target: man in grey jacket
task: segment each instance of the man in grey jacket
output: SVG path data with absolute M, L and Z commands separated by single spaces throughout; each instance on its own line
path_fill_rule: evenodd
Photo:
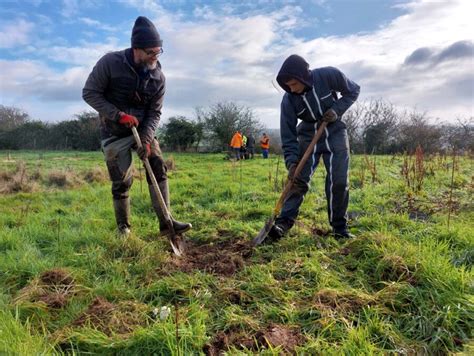
M 132 149 L 137 149 L 131 130 L 132 125 L 137 127 L 144 149 L 136 151 L 141 159 L 148 158 L 164 199 L 169 208 L 169 195 L 167 171 L 158 142 L 155 137 L 155 132 L 159 122 L 165 89 L 165 80 L 158 57 L 162 52 L 162 39 L 152 22 L 142 15 L 136 19 L 131 36 L 131 48 L 120 51 L 108 53 L 99 60 L 90 74 L 83 89 L 83 99 L 99 113 L 100 120 L 101 144 L 112 185 L 112 193 L 117 226 L 120 233 L 127 236 L 130 232 L 130 205 L 129 190 L 132 184 Z M 164 216 L 152 187 L 150 178 L 147 173 L 147 180 L 152 204 L 160 223 L 161 234 L 167 234 L 167 227 Z M 176 233 L 183 233 L 191 228 L 191 224 L 173 221 L 173 225 Z
M 282 100 L 280 126 L 282 145 L 286 166 L 289 171 L 289 177 L 293 176 L 298 162 L 303 155 L 322 121 L 326 121 L 328 124 L 312 155 L 304 167 L 299 177 L 295 179 L 294 188 L 287 197 L 281 211 L 268 235 L 270 242 L 277 240 L 283 236 L 293 225 L 297 216 L 304 197 L 309 188 L 310 180 L 322 156 L 327 173 L 325 184 L 325 189 L 329 222 L 336 238 L 346 238 L 351 236 L 348 230 L 347 221 L 347 211 L 349 196 L 348 174 L 349 160 L 349 145 L 346 127 L 345 123 L 341 120 L 342 115 L 357 99 L 361 88 L 354 82 L 349 79 L 339 70 L 333 67 L 327 67 L 310 70 L 307 62 L 301 57 L 297 55 L 291 55 L 284 62 L 277 76 L 278 83 L 286 92 Z

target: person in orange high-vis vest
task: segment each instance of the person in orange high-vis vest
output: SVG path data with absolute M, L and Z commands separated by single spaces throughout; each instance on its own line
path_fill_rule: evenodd
M 234 152 L 236 160 L 239 160 L 240 158 L 240 150 L 243 144 L 243 141 L 241 133 L 238 131 L 236 131 L 231 140 L 230 146 Z
M 269 146 L 270 139 L 269 138 L 266 133 L 263 133 L 263 135 L 261 139 L 260 138 L 260 143 L 262 151 L 263 158 L 266 159 L 268 158 Z

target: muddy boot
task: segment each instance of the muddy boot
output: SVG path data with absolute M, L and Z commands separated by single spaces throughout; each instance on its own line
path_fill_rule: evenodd
M 117 227 L 119 235 L 126 237 L 130 234 L 130 224 L 129 220 L 130 216 L 130 198 L 127 198 L 118 200 L 113 199 L 114 210 L 116 219 Z
M 264 242 L 265 243 L 270 244 L 276 242 L 282 238 L 291 228 L 294 224 L 294 221 L 291 220 L 286 218 L 277 218 L 274 224 L 269 232 L 267 237 Z
M 191 229 L 192 227 L 191 223 L 186 223 L 175 220 L 172 220 L 173 224 L 173 227 L 176 234 L 181 234 Z M 165 223 L 163 227 L 160 223 L 160 235 L 165 235 L 169 234 L 169 230 Z
M 158 200 L 154 192 L 153 186 L 149 186 L 149 190 L 152 203 L 152 205 L 159 220 L 160 228 L 160 235 L 165 235 L 169 233 L 169 231 L 164 214 L 161 210 Z M 172 220 L 174 230 L 176 234 L 181 234 L 187 231 L 193 227 L 190 223 L 185 223 L 174 220 Z M 169 211 L 170 208 L 169 197 L 168 183 L 166 179 L 165 181 L 158 183 L 161 193 Z

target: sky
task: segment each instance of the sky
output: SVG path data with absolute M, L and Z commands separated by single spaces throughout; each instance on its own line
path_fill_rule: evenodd
M 425 111 L 430 118 L 450 122 L 474 116 L 474 27 L 472 19 L 474 0 L 425 1 L 417 0 L 329 0 L 281 1 L 251 0 L 232 1 L 136 0 L 0 0 L 0 105 L 20 107 L 34 119 L 51 122 L 71 119 L 80 112 L 91 109 L 82 99 L 82 89 L 88 75 L 99 58 L 108 52 L 130 47 L 131 30 L 137 16 L 145 16 L 153 21 L 163 39 L 164 52 L 160 59 L 167 84 L 162 116 L 162 123 L 172 116 L 182 115 L 193 119 L 196 107 L 206 108 L 218 102 L 231 101 L 250 108 L 267 128 L 278 128 L 282 93 L 274 78 L 285 58 L 292 54 L 302 55 L 312 68 L 335 66 L 361 86 L 360 101 L 382 99 L 391 103 L 401 110 Z

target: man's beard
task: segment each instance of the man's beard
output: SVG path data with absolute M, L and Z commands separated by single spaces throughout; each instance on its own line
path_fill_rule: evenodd
M 153 61 L 150 65 L 150 63 L 146 63 L 146 67 L 148 70 L 152 70 L 156 69 L 157 65 L 157 61 Z
M 156 60 L 151 63 L 145 60 L 146 61 L 141 61 L 139 64 L 139 66 L 143 68 L 148 70 L 152 70 L 156 69 L 157 65 L 157 61 Z

